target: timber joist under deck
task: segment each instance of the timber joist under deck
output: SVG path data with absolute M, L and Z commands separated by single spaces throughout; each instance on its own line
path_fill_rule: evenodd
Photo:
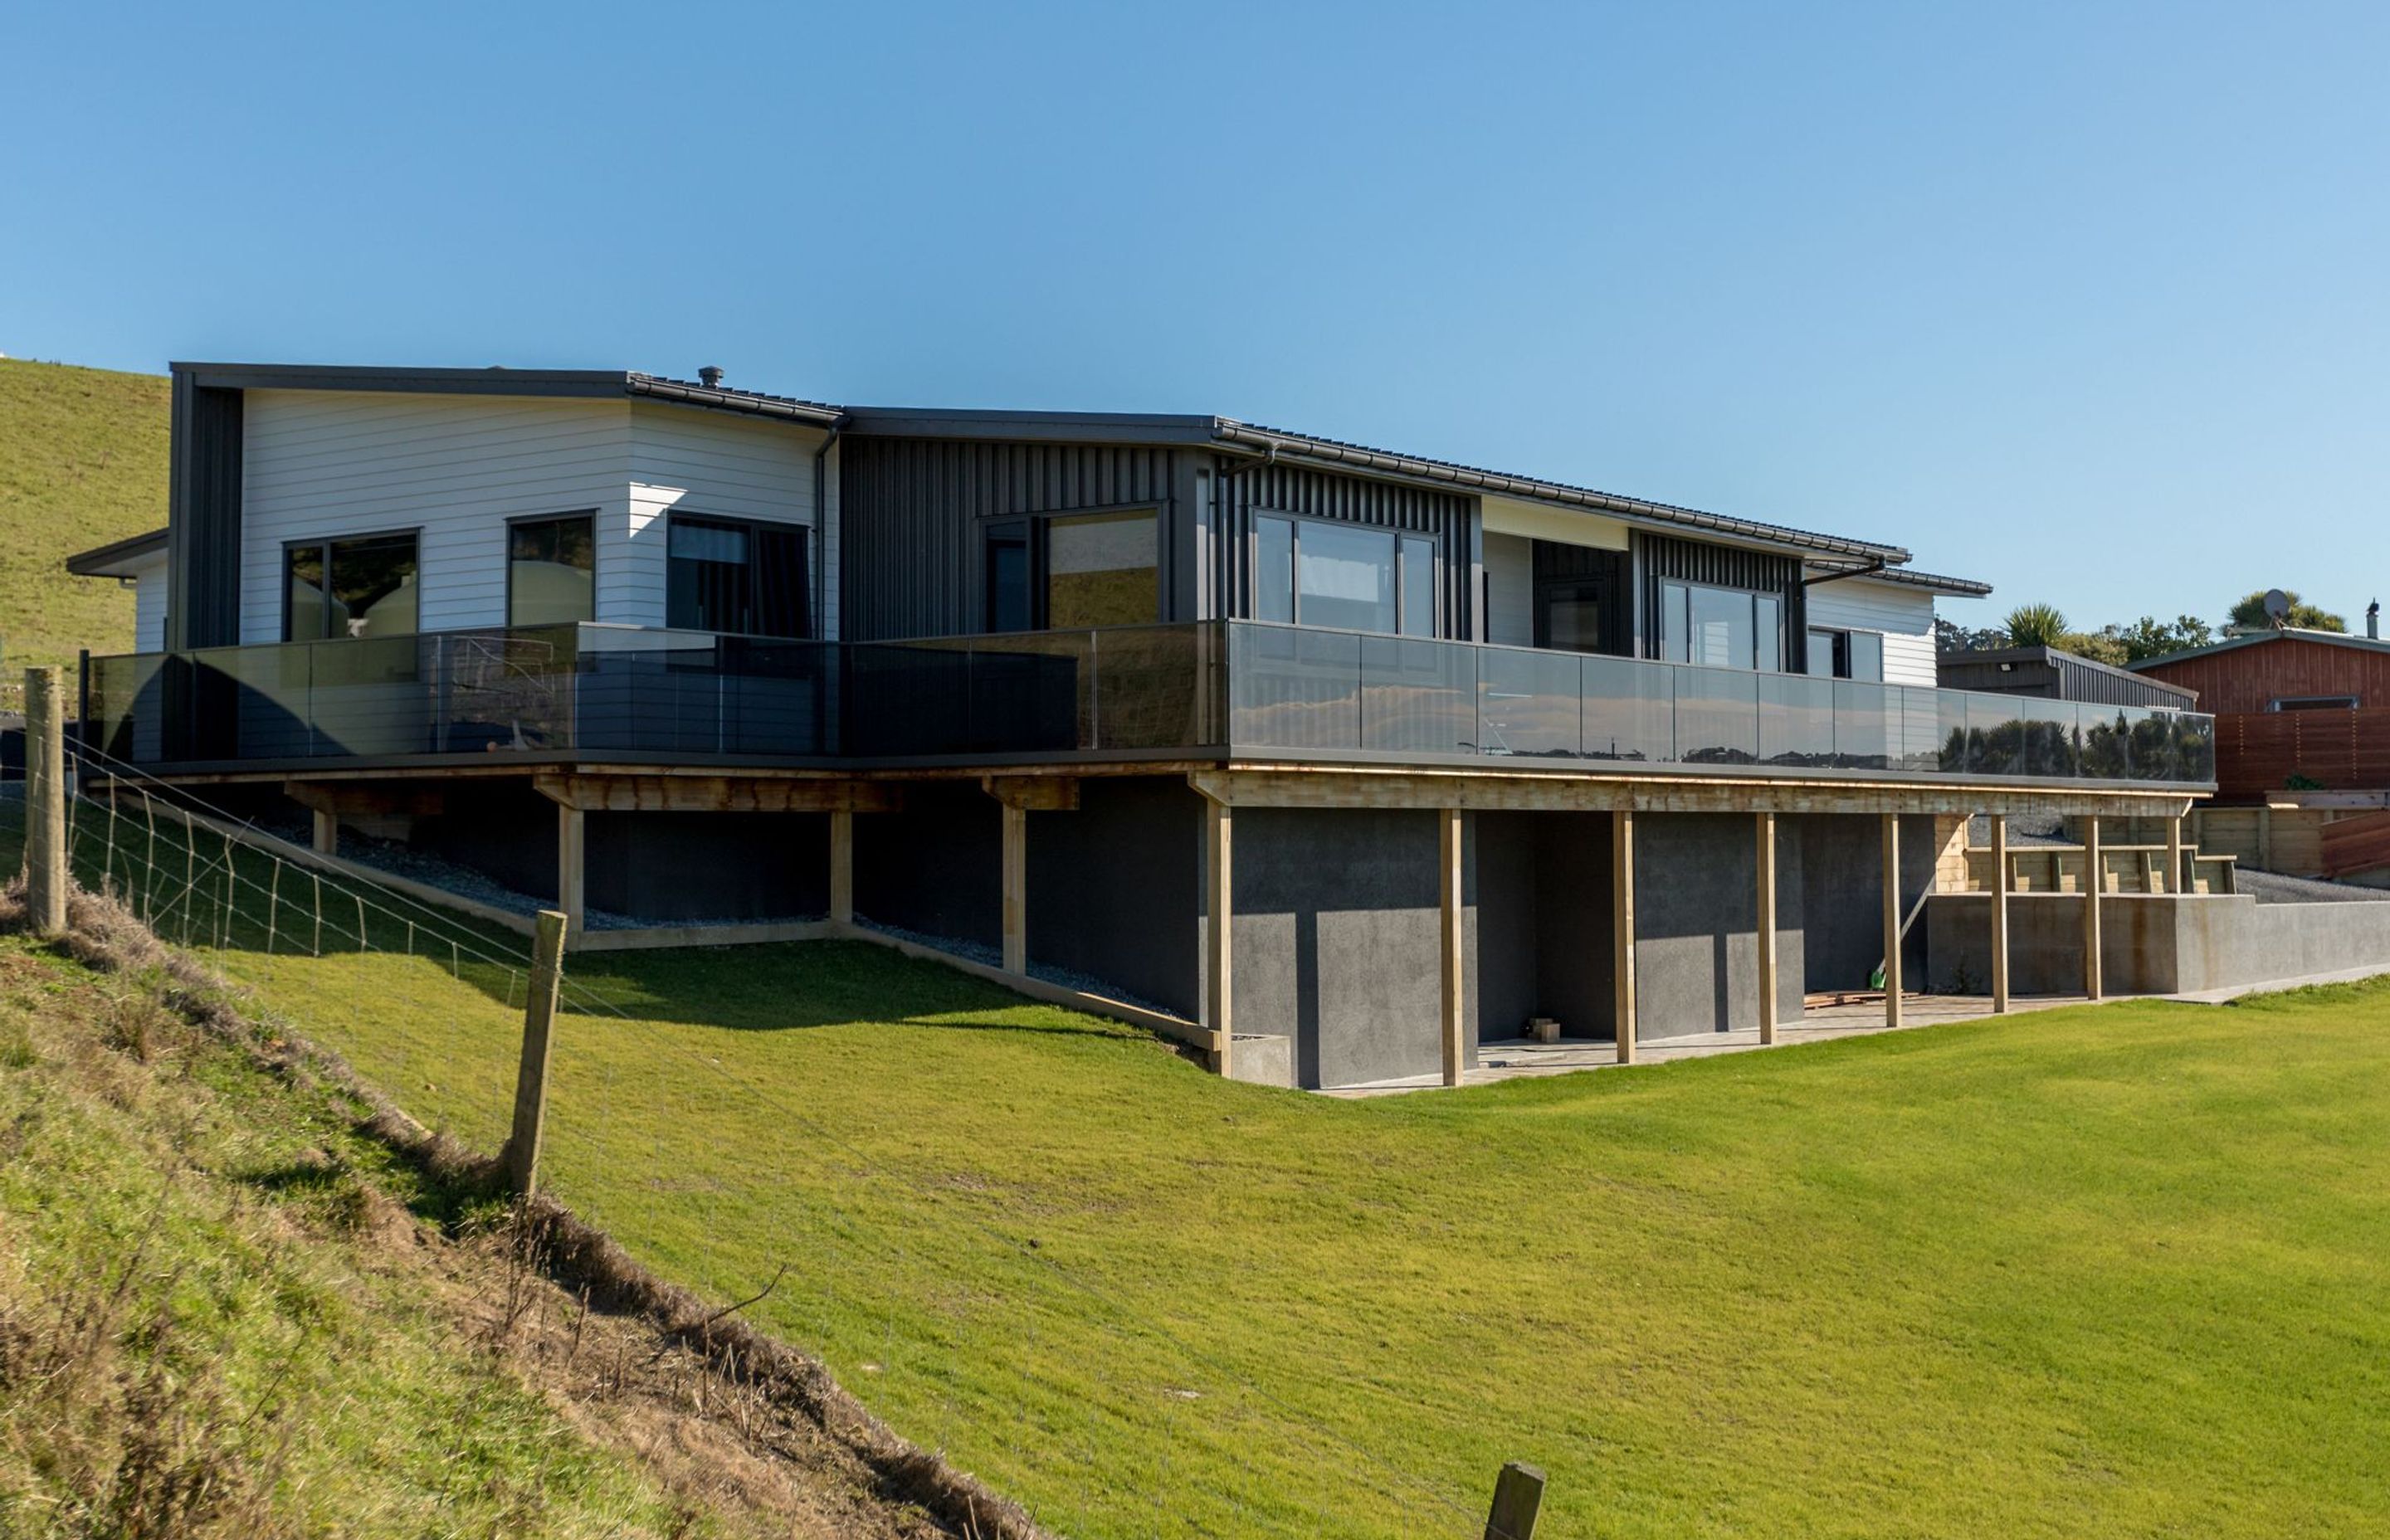
M 1188 781 L 1204 797 L 1222 805 L 1308 808 L 1401 808 L 1492 811 L 1834 814 L 2056 815 L 2179 817 L 2189 810 L 2194 793 L 2178 789 L 2075 788 L 1971 782 L 1806 778 L 1795 776 L 1583 774 L 1542 769 L 1525 774 L 1493 770 L 1335 766 L 1277 763 L 1245 763 L 1189 773 Z

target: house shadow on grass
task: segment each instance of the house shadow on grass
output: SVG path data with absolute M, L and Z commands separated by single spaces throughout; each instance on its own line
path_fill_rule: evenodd
M 1147 1037 L 1139 1029 L 1016 995 L 1001 986 L 927 960 L 908 957 L 870 943 L 841 940 L 584 955 L 567 958 L 567 1010 L 603 1015 L 589 1004 L 591 996 L 634 1019 L 752 1032 L 872 1025 L 1131 1040 Z

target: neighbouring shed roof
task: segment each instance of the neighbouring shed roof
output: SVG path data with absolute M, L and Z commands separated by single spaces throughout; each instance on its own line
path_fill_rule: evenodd
M 600 399 L 628 396 L 775 418 L 860 435 L 994 438 L 1065 443 L 1189 443 L 1264 461 L 1285 460 L 1503 495 L 1592 512 L 1649 527 L 1702 532 L 1735 541 L 1848 562 L 1856 569 L 1884 562 L 1867 576 L 1953 595 L 1978 596 L 1991 592 L 1987 584 L 1906 571 L 1910 553 L 1901 546 L 1730 516 L 1205 415 L 1000 411 L 845 406 L 624 370 L 477 369 L 176 362 L 172 368 L 199 386 L 226 389 L 343 390 L 404 393 L 452 393 Z
M 2115 705 L 2152 706 L 2188 710 L 2196 704 L 2197 691 L 2047 646 L 2029 646 L 1939 653 L 1936 660 L 1938 679 L 1946 687 L 2009 693 L 2040 694 L 2054 699 Z
M 2128 666 L 2137 673 L 2145 673 L 2176 663 L 2255 646 L 2284 640 L 2309 642 L 2377 653 L 2390 652 L 2390 641 L 2342 633 L 2283 626 L 2280 629 L 2248 633 L 2225 638 L 2219 642 L 2140 660 Z
M 135 575 L 135 567 L 165 555 L 169 532 L 162 528 L 75 554 L 66 558 L 67 571 L 73 575 L 120 577 Z

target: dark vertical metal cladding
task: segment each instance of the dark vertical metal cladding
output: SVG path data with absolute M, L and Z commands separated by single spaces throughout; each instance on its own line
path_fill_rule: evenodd
M 1446 615 L 1442 634 L 1448 638 L 1470 639 L 1476 625 L 1475 575 L 1482 560 L 1476 543 L 1476 498 L 1472 495 L 1320 471 L 1307 468 L 1222 457 L 1215 468 L 1215 563 L 1219 570 L 1214 602 L 1224 606 L 1214 616 L 1246 617 L 1251 588 L 1248 576 L 1253 514 L 1261 511 L 1287 513 L 1431 536 L 1436 541 L 1445 576 Z
M 842 634 L 853 641 L 962 634 L 980 630 L 981 526 L 986 520 L 1065 513 L 1077 509 L 1152 505 L 1160 515 L 1161 620 L 1192 619 L 1180 608 L 1193 597 L 1192 541 L 1183 527 L 1192 523 L 1191 476 L 1182 476 L 1177 452 L 1163 446 L 1060 444 L 881 437 L 852 432 L 842 439 Z
M 1787 672 L 1801 672 L 1805 665 L 1805 594 L 1802 585 L 1803 565 L 1798 558 L 1731 546 L 1698 543 L 1637 531 L 1632 538 L 1639 612 L 1637 618 L 1639 657 L 1660 657 L 1659 618 L 1661 584 L 1672 580 L 1778 594 L 1782 599 L 1785 628 L 1784 662 Z
M 239 640 L 243 393 L 238 390 L 199 386 L 189 374 L 178 371 L 173 377 L 171 413 L 167 609 L 165 645 L 170 649 L 238 644 Z

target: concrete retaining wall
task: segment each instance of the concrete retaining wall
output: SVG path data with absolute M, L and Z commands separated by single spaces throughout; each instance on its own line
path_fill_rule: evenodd
M 2371 967 L 2390 968 L 2390 904 L 2372 902 L 2264 905 L 2239 895 L 2111 894 L 2101 897 L 2103 985 L 2109 994 L 2178 994 L 2226 988 Z M 2018 995 L 2081 993 L 2083 896 L 2032 894 L 2011 897 L 2011 988 Z M 1971 893 L 1935 896 L 1928 905 L 1929 987 L 1939 993 L 1988 993 L 1991 897 Z

